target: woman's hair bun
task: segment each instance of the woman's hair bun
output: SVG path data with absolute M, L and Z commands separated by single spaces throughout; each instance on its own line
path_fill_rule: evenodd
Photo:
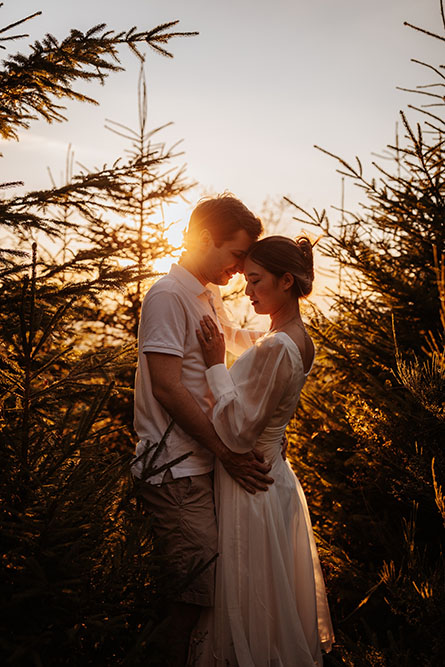
M 303 258 L 304 264 L 307 274 L 306 276 L 302 276 L 302 287 L 303 295 L 306 296 L 312 291 L 312 285 L 314 278 L 314 272 L 313 255 L 312 244 L 309 238 L 305 236 L 298 236 L 295 240 Z

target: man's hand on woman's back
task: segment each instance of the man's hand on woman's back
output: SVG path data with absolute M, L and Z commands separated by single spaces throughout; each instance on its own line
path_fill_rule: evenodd
M 255 450 L 240 455 L 227 449 L 223 456 L 219 456 L 221 461 L 229 475 L 247 491 L 253 495 L 258 491 L 267 491 L 270 485 L 274 481 L 267 473 L 271 470 L 271 465 L 264 462 L 264 456 Z

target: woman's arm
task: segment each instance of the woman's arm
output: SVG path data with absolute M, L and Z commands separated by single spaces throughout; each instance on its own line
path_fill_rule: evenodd
M 199 337 L 205 361 L 209 367 L 206 373 L 207 380 L 216 402 L 213 412 L 213 423 L 216 431 L 227 447 L 237 452 L 245 452 L 253 449 L 259 436 L 267 425 L 280 402 L 287 388 L 292 370 L 292 365 L 287 348 L 283 341 L 274 337 L 267 337 L 258 342 L 242 359 L 242 377 L 238 372 L 235 383 L 232 375 L 222 363 L 223 352 L 216 325 L 206 319 L 202 326 L 202 333 Z

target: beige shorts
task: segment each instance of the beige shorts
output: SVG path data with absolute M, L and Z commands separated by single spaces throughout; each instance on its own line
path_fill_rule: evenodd
M 144 505 L 150 514 L 154 536 L 159 540 L 159 547 L 166 556 L 166 569 L 164 573 L 170 582 L 173 576 L 178 593 L 174 595 L 174 600 L 202 606 L 213 606 L 214 596 L 215 561 L 205 567 L 217 554 L 217 531 L 213 490 L 213 473 L 174 479 L 168 469 L 161 486 L 142 483 L 138 486 L 138 494 L 142 497 Z

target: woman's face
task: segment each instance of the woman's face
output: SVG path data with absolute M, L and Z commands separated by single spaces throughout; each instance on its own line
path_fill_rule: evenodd
M 244 272 L 247 283 L 245 293 L 250 299 L 257 314 L 272 314 L 278 311 L 288 300 L 291 296 L 289 286 L 289 274 L 286 274 L 282 277 L 277 277 L 249 258 L 246 258 L 244 266 Z

